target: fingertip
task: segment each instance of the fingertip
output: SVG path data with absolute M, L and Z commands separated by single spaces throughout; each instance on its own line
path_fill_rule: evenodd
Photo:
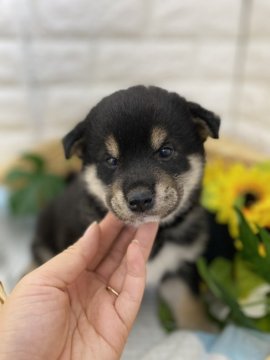
M 93 232 L 97 231 L 98 225 L 97 221 L 95 221 L 91 223 L 85 231 L 83 235 L 84 236 L 88 237 L 90 233 L 91 234 Z
M 115 236 L 117 236 L 124 226 L 124 223 L 115 216 L 112 212 L 108 212 L 106 216 L 103 218 L 99 224 L 99 226 L 103 235 L 106 237 L 108 236 L 110 238 L 115 238 Z
M 123 220 L 122 222 L 118 217 L 117 218 L 115 214 L 109 211 L 106 215 L 102 221 L 103 222 L 111 222 L 113 225 L 124 226 Z
M 136 238 L 139 240 L 140 244 L 143 254 L 143 255 L 146 260 L 149 256 L 155 239 L 158 231 L 158 223 L 154 222 L 150 222 L 148 223 L 142 224 L 138 229 L 136 234 Z
M 144 224 L 143 223 L 142 228 L 148 231 L 152 234 L 153 233 L 154 235 L 157 231 L 159 227 L 159 223 L 157 222 L 149 222 Z
M 141 225 L 140 225 L 137 231 L 138 237 L 140 240 L 141 236 L 145 237 L 149 239 L 155 238 L 158 231 L 159 225 L 159 223 L 155 222 L 147 222 L 149 223 L 145 223 Z
M 90 246 L 93 250 L 93 247 L 96 248 L 98 247 L 98 243 L 100 238 L 100 229 L 99 225 L 95 220 L 86 230 L 82 237 L 79 239 L 78 243 L 82 245 L 84 247 L 85 245 L 85 251 L 87 251 L 89 247 Z

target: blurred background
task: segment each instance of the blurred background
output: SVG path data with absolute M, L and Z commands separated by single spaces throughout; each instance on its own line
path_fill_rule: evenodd
M 219 113 L 223 119 L 222 135 L 247 143 L 266 153 L 270 154 L 270 123 L 269 119 L 270 105 L 269 97 L 270 91 L 270 2 L 266 0 L 132 0 L 75 0 L 0 0 L 0 167 L 4 165 L 23 151 L 50 139 L 60 138 L 77 122 L 82 119 L 92 106 L 104 96 L 116 90 L 136 84 L 156 85 L 175 91 Z

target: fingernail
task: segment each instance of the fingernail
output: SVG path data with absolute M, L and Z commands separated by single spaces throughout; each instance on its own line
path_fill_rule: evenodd
M 132 240 L 132 243 L 134 243 L 138 245 L 140 245 L 139 241 L 136 239 Z
M 91 223 L 86 230 L 85 229 L 84 235 L 88 233 L 89 230 L 90 232 L 92 228 L 96 225 L 97 225 L 97 221 L 95 221 Z
M 87 230 L 89 230 L 96 225 L 97 225 L 97 221 L 93 221 L 95 222 L 92 222 L 89 226 Z

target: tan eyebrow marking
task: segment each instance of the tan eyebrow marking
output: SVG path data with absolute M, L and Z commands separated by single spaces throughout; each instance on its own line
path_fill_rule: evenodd
M 119 158 L 119 147 L 113 135 L 109 135 L 105 143 L 107 150 L 111 156 L 116 157 L 114 158 Z
M 167 136 L 167 132 L 163 128 L 159 127 L 154 127 L 156 128 L 153 128 L 151 136 L 151 143 L 152 147 L 154 150 L 158 150 L 163 144 Z

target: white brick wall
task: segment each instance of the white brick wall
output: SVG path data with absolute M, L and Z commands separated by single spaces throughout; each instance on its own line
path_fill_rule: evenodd
M 21 83 L 22 79 L 23 61 L 19 42 L 15 40 L 8 40 L 4 39 L 0 41 L 0 87 L 13 84 Z
M 269 47 L 270 25 L 269 19 L 270 9 L 270 4 L 269 0 L 255 0 L 257 1 L 253 1 L 252 8 L 251 30 L 251 34 L 253 39 L 257 38 L 258 39 L 263 39 L 268 40 L 268 45 Z
M 114 1 L 108 0 L 101 0 L 97 1 L 91 0 L 38 0 L 33 3 L 33 9 L 35 29 L 38 34 L 45 36 L 71 36 L 97 36 L 95 35 L 114 36 L 120 35 L 129 36 L 135 34 L 143 30 L 144 20 L 145 0 L 118 0 Z
M 85 83 L 90 81 L 91 69 L 93 66 L 93 50 L 91 45 L 87 41 L 71 40 L 48 40 L 42 39 L 42 41 L 35 39 L 31 45 L 32 61 L 33 68 L 32 71 L 33 81 L 41 86 L 45 86 L 47 84 L 72 83 L 76 82 Z
M 270 103 L 269 99 L 270 91 L 270 0 L 114 0 L 0 0 L 0 162 L 5 162 L 26 148 L 50 138 L 62 137 L 77 121 L 81 120 L 93 105 L 104 96 L 118 89 L 139 83 L 159 85 L 179 93 L 221 114 L 223 118 L 222 134 L 235 136 L 270 153 Z M 239 42 L 240 35 L 244 42 Z
M 153 0 L 150 17 L 152 21 L 150 32 L 156 34 L 163 36 L 193 36 L 197 38 L 208 38 L 230 36 L 236 36 L 237 32 L 238 23 L 241 1 L 237 0 L 167 0 Z

